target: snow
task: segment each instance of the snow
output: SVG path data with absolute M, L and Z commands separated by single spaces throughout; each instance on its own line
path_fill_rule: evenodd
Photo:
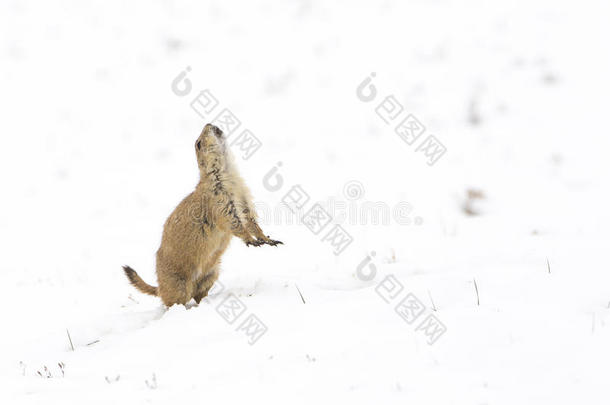
M 453 1 L 311 2 L 80 2 L 4 1 L 0 6 L 0 111 L 0 176 L 4 192 L 0 212 L 0 281 L 3 293 L 0 374 L 2 403 L 165 403 L 169 401 L 285 403 L 550 404 L 608 404 L 606 370 L 610 361 L 610 280 L 606 251 L 610 224 L 608 179 L 608 106 L 610 58 L 607 47 L 609 6 L 603 1 Z M 285 246 L 248 248 L 235 238 L 225 255 L 216 293 L 196 307 L 164 309 L 156 297 L 144 296 L 129 285 L 120 267 L 128 263 L 148 282 L 155 285 L 154 258 L 165 218 L 198 181 L 193 144 L 202 127 L 226 107 L 242 122 L 234 137 L 247 127 L 263 145 L 247 160 L 233 144 L 237 162 L 261 209 L 263 230 Z M 427 129 L 418 141 L 408 146 L 392 129 L 406 114 L 413 114 Z M 318 203 L 331 214 L 332 222 L 315 236 L 298 218 Z M 432 167 L 417 148 L 427 135 L 434 135 L 448 150 Z M 376 114 L 376 107 L 391 94 L 405 109 L 391 126 Z M 337 257 L 325 235 L 338 222 L 354 241 Z M 215 110 L 202 119 L 189 104 L 206 88 L 220 102 Z M 409 292 L 427 308 L 410 324 L 396 310 Z M 296 184 L 311 198 L 296 216 L 280 204 Z M 264 323 L 267 331 L 254 341 L 241 328 L 251 314 Z M 357 97 L 357 87 L 374 72 L 375 100 L 366 103 Z M 428 336 L 418 325 L 431 314 L 447 329 L 442 335 Z M 222 302 L 241 304 L 243 311 L 231 324 L 222 317 Z M 366 210 L 374 205 L 392 211 L 388 221 L 375 225 Z M 191 85 L 187 95 L 176 95 L 171 83 L 183 71 Z M 392 280 L 402 287 L 399 293 L 383 290 Z M 482 193 L 483 198 L 467 199 L 467 191 Z M 465 204 L 477 215 L 466 215 Z

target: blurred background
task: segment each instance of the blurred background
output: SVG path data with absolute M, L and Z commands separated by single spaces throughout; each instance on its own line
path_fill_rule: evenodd
M 74 399 L 86 388 L 106 402 L 117 393 L 103 377 L 122 375 L 120 394 L 155 403 L 179 393 L 189 399 L 203 389 L 211 400 L 274 393 L 268 400 L 332 398 L 367 400 L 478 403 L 558 403 L 586 396 L 589 403 L 603 403 L 600 368 L 608 358 L 606 321 L 610 298 L 605 251 L 608 240 L 608 93 L 608 5 L 601 1 L 422 1 L 160 1 L 5 1 L 0 3 L 0 173 L 3 195 L 0 205 L 0 277 L 5 296 L 1 373 L 11 381 L 10 402 Z M 286 244 L 278 248 L 248 249 L 235 239 L 225 255 L 220 282 L 266 320 L 270 332 L 251 348 L 207 306 L 187 311 L 173 307 L 162 319 L 158 300 L 137 293 L 125 280 L 120 265 L 131 264 L 148 283 L 155 284 L 154 258 L 166 217 L 199 181 L 193 145 L 205 123 L 221 119 L 226 108 L 240 123 L 230 137 L 238 166 L 257 202 L 265 232 Z M 431 348 L 374 293 L 376 284 L 392 273 L 442 318 L 448 332 Z M 298 219 L 318 202 L 331 214 L 332 222 L 317 236 Z M 398 135 L 395 127 L 411 114 L 426 131 L 411 145 Z M 174 359 L 199 357 L 224 366 L 190 378 L 182 374 L 189 366 Z M 295 185 L 310 197 L 298 215 L 284 209 L 281 202 Z M 36 372 L 63 360 L 68 370 L 62 383 L 50 384 Z M 339 223 L 351 242 L 338 252 L 324 235 Z M 374 251 L 375 280 L 359 280 L 356 269 Z M 257 149 L 246 157 L 237 140 L 245 130 L 256 139 Z M 162 388 L 155 392 L 142 382 L 156 370 Z M 424 147 L 434 140 L 442 153 L 430 156 Z M 215 100 L 207 109 L 200 105 L 203 90 Z M 366 212 L 391 216 L 377 225 Z M 66 328 L 78 350 L 67 347 Z M 238 375 L 244 391 L 231 389 Z M 302 304 L 294 284 L 299 286 L 308 304 Z M 199 385 L 202 379 L 216 382 L 214 388 Z

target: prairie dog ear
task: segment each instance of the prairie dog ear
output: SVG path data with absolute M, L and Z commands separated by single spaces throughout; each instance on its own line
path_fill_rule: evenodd
M 224 135 L 225 135 L 223 131 L 219 128 L 218 127 L 214 127 L 214 135 L 219 139 L 224 139 Z

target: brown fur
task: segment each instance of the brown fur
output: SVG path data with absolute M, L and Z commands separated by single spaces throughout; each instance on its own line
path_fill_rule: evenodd
M 165 223 L 161 245 L 157 252 L 156 261 L 158 287 L 147 285 L 130 266 L 123 266 L 125 273 L 132 285 L 144 293 L 161 297 L 164 304 L 169 307 L 174 304 L 185 304 L 193 298 L 198 303 L 204 298 L 218 277 L 220 258 L 228 246 L 233 235 L 243 240 L 247 246 L 260 246 L 264 244 L 275 246 L 282 243 L 271 239 L 263 233 L 256 221 L 256 215 L 249 190 L 237 171 L 223 134 L 221 130 L 211 124 L 207 124 L 196 142 L 195 146 L 200 175 L 200 180 L 194 191 L 185 198 L 174 210 Z

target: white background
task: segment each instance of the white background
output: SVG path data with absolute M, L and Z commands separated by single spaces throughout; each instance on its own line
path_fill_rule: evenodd
M 608 6 L 602 1 L 315 1 L 278 2 L 70 1 L 2 1 L 0 7 L 0 253 L 1 317 L 0 374 L 2 403 L 232 403 L 535 404 L 608 403 L 607 371 L 610 360 L 610 280 L 608 264 L 609 81 Z M 264 144 L 249 160 L 236 160 L 257 201 L 275 209 L 292 186 L 300 184 L 314 202 L 345 201 L 344 184 L 357 180 L 365 193 L 354 203 L 384 202 L 389 208 L 406 201 L 422 225 L 343 223 L 355 241 L 340 256 L 302 225 L 273 220 L 262 223 L 266 233 L 286 244 L 280 247 L 248 248 L 235 239 L 223 259 L 221 297 L 194 308 L 173 307 L 164 313 L 158 298 L 143 296 L 127 283 L 120 266 L 128 263 L 148 282 L 155 285 L 154 258 L 165 218 L 198 181 L 193 143 L 207 121 L 190 108 L 190 101 L 207 88 Z M 447 153 L 432 167 L 424 155 L 402 141 L 375 113 L 376 105 L 391 94 L 447 147 Z M 409 291 L 429 307 L 448 329 L 433 346 L 424 334 L 401 319 L 393 308 Z M 269 329 L 254 345 L 215 311 L 218 302 L 234 293 Z M 388 305 L 375 293 L 375 286 L 391 273 L 405 286 L 400 298 Z M 273 193 L 263 186 L 263 176 L 281 160 L 284 189 Z M 367 104 L 356 98 L 356 87 L 373 71 L 377 99 Z M 192 93 L 181 98 L 172 92 L 171 82 L 189 65 Z M 359 281 L 355 269 L 374 250 L 375 280 Z M 474 202 L 475 217 L 464 212 L 467 189 L 481 190 L 486 198 Z M 65 363 L 64 377 L 56 364 Z

